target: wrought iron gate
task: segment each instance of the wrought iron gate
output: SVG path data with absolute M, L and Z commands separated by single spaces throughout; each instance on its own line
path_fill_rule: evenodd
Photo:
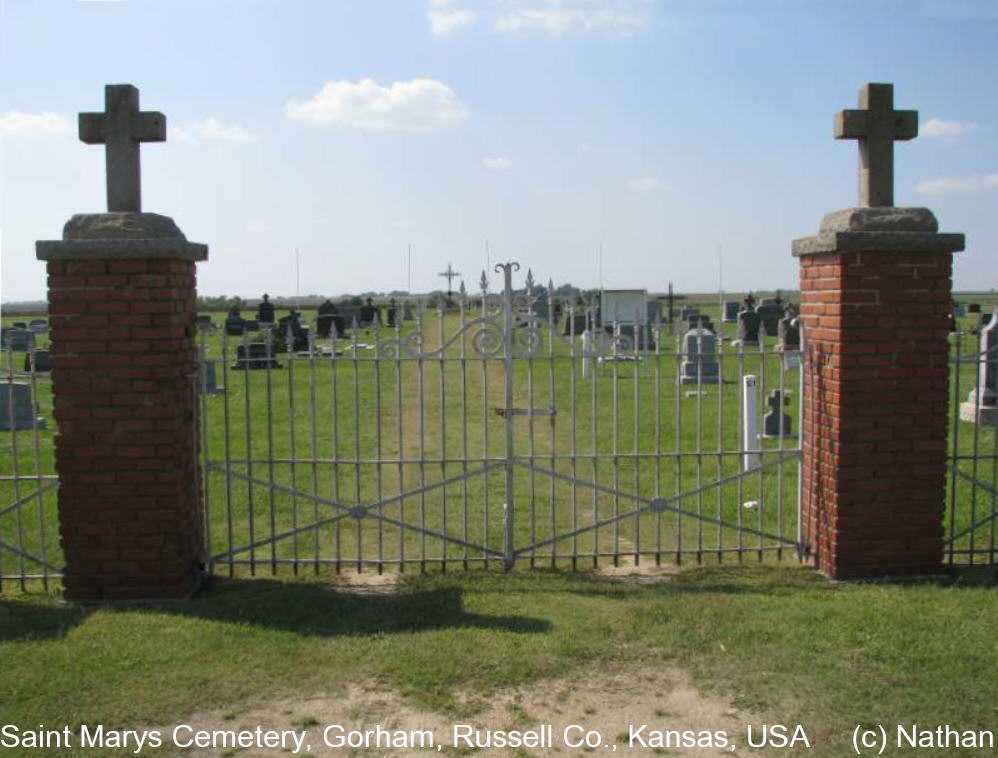
M 797 555 L 800 447 L 796 431 L 800 421 L 799 352 L 776 352 L 764 337 L 756 348 L 718 347 L 715 375 L 702 358 L 687 354 L 668 320 L 619 313 L 606 328 L 579 330 L 577 325 L 597 323 L 593 305 L 564 307 L 567 324 L 562 332 L 552 285 L 541 294 L 528 271 L 523 289 L 512 286 L 518 263 L 497 264 L 503 291 L 494 295 L 483 271 L 479 296 L 468 296 L 463 284 L 456 303 L 439 302 L 435 310 L 400 302 L 369 323 L 357 313 L 344 324 L 344 335 L 321 338 L 292 324 L 234 337 L 202 331 L 202 449 L 209 563 L 216 568 L 278 571 L 278 567 L 383 567 L 572 566 L 619 562 L 782 558 Z M 747 398 L 763 397 L 778 391 L 777 437 L 760 441 L 745 438 L 740 422 Z M 793 394 L 797 410 L 784 422 L 783 400 Z M 742 387 L 747 376 L 754 382 L 747 396 Z

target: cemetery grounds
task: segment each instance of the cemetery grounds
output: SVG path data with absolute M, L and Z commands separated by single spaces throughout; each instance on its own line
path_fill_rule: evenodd
M 521 466 L 514 477 L 516 567 L 502 573 L 504 469 L 464 479 L 467 469 L 501 455 L 505 428 L 502 370 L 495 359 L 461 361 L 464 339 L 449 345 L 449 360 L 364 361 L 365 347 L 323 361 L 279 356 L 280 370 L 234 371 L 236 340 L 205 331 L 202 342 L 227 393 L 202 397 L 205 480 L 213 583 L 187 603 L 100 610 L 58 603 L 58 545 L 54 490 L 4 493 L 5 504 L 27 497 L 27 504 L 0 515 L 0 540 L 46 558 L 47 569 L 10 550 L 0 551 L 4 577 L 34 575 L 34 580 L 3 580 L 0 643 L 6 670 L 0 704 L 12 721 L 168 724 L 184 713 L 225 723 L 262 707 L 275 722 L 309 721 L 363 707 L 520 723 L 561 712 L 586 724 L 624 694 L 647 706 L 646 721 L 681 720 L 703 711 L 731 722 L 803 722 L 821 754 L 840 755 L 850 723 L 923 721 L 993 729 L 998 662 L 993 636 L 998 618 L 992 588 L 935 584 L 831 586 L 796 563 L 797 465 L 792 459 L 743 478 L 738 451 L 739 375 L 754 373 L 793 391 L 792 430 L 798 432 L 796 371 L 781 372 L 772 337 L 755 353 L 721 352 L 722 388 L 676 386 L 676 347 L 662 339 L 658 357 L 591 367 L 588 381 L 564 344 L 515 363 L 514 407 L 557 411 L 516 419 L 514 447 L 548 469 L 607 484 L 602 491 Z M 950 481 L 947 518 L 953 563 L 983 562 L 994 547 L 994 521 L 967 532 L 993 509 L 995 444 L 992 430 L 954 422 L 953 461 L 984 489 L 955 474 Z M 1 435 L 3 458 L 52 488 L 51 409 L 46 378 L 32 377 L 47 431 Z M 325 500 L 362 503 L 453 478 L 448 484 L 380 506 L 380 514 L 421 529 L 400 528 L 386 520 L 344 517 Z M 648 510 L 583 532 L 575 530 L 634 508 L 622 492 L 664 498 L 687 514 Z M 426 354 L 460 329 L 459 314 L 423 312 Z M 775 460 L 797 447 L 793 438 L 764 443 Z M 974 385 L 972 364 L 960 366 L 958 399 Z M 392 337 L 384 328 L 355 335 L 361 345 Z M 687 691 L 689 713 L 671 712 L 667 700 Z M 974 358 L 974 339 L 961 339 L 960 354 Z M 644 460 L 635 451 L 683 452 Z M 752 500 L 782 507 L 744 508 Z M 534 711 L 514 703 L 518 691 Z

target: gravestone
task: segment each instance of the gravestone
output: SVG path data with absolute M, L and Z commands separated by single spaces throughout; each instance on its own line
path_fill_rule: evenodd
M 960 318 L 966 316 L 966 307 L 962 304 L 955 304 L 953 310 L 953 314 L 956 318 Z
M 688 331 L 684 336 L 684 359 L 681 365 L 681 384 L 695 383 L 708 384 L 717 384 L 720 380 L 720 375 L 716 352 L 717 337 L 711 332 L 702 328 L 696 328 Z
M 252 320 L 244 320 L 244 328 L 246 332 L 260 332 L 260 324 L 258 320 L 254 319 Z
M 981 313 L 981 307 L 979 303 L 970 303 L 967 307 L 967 313 Z
M 622 339 L 623 343 L 618 349 L 618 351 L 626 352 L 634 349 L 637 342 L 637 350 L 650 351 L 655 349 L 655 341 L 650 329 L 646 326 L 631 324 L 618 324 L 617 328 Z M 608 325 L 604 327 L 605 333 L 612 336 L 614 333 L 614 327 Z
M 275 310 L 274 306 L 269 300 L 269 295 L 264 293 L 263 299 L 259 304 L 257 310 L 257 320 L 261 323 L 274 323 L 275 319 Z
M 31 373 L 45 373 L 51 371 L 50 354 L 48 350 L 36 350 L 25 354 L 24 371 Z
M 27 330 L 28 328 L 27 322 L 21 321 L 16 321 L 11 324 L 16 329 L 23 330 Z
M 4 346 L 14 351 L 27 351 L 29 347 L 33 342 L 34 337 L 33 333 L 23 328 L 18 327 L 7 330 L 4 336 Z
M 588 318 L 586 313 L 581 313 L 575 312 L 566 318 L 563 336 L 579 336 L 587 330 L 588 326 L 587 322 Z
M 44 319 L 35 319 L 29 322 L 28 327 L 30 331 L 36 334 L 44 334 L 48 332 L 48 322 Z
M 980 327 L 986 327 L 991 323 L 992 319 L 992 313 L 981 314 L 979 322 Z
M 694 316 L 698 316 L 700 312 L 697 307 L 689 306 L 683 306 L 680 312 L 679 316 L 680 320 L 684 322 L 688 322 L 690 318 Z
M 979 365 L 976 386 L 970 392 L 967 401 L 961 404 L 960 412 L 961 420 L 980 424 L 993 425 L 998 424 L 998 305 L 996 305 L 989 324 L 980 330 L 980 342 Z
M 46 422 L 43 417 L 37 416 L 32 399 L 31 387 L 28 383 L 6 382 L 0 382 L 0 430 L 7 431 L 22 430 L 35 428 L 42 429 L 46 428 Z
M 199 325 L 204 324 L 210 325 L 214 323 L 210 315 L 199 315 L 196 317 L 196 321 Z
M 327 298 L 319 307 L 317 311 L 317 333 L 320 338 L 329 338 L 335 325 L 333 319 L 339 312 L 337 307 Z
M 769 410 L 764 414 L 762 438 L 784 438 L 793 437 L 791 417 L 783 411 L 783 407 L 789 405 L 789 399 L 784 392 L 778 389 L 773 389 L 767 399 Z
M 646 304 L 646 315 L 647 323 L 652 324 L 657 324 L 663 319 L 663 303 L 659 300 L 649 300 Z
M 403 321 L 410 321 L 414 320 L 412 306 L 408 301 L 403 304 L 402 315 Z
M 230 315 L 225 319 L 224 327 L 226 335 L 231 336 L 241 336 L 247 328 L 247 321 L 242 317 L 238 315 Z
M 233 369 L 237 370 L 248 369 L 258 369 L 277 368 L 281 367 L 273 353 L 273 349 L 264 342 L 253 342 L 246 345 L 237 345 L 237 358 Z
M 737 338 L 735 344 L 742 346 L 757 346 L 759 343 L 759 332 L 761 320 L 758 314 L 753 310 L 743 310 L 739 312 L 737 326 Z
M 777 333 L 779 340 L 776 350 L 787 351 L 796 351 L 800 349 L 800 333 L 798 317 L 795 309 L 789 307 L 784 317 L 779 320 L 778 325 Z
M 217 387 L 216 365 L 215 361 L 208 359 L 203 359 L 200 363 L 199 392 L 203 394 L 221 394 L 225 392 L 225 388 Z
M 716 330 L 713 323 L 707 314 L 698 314 L 690 317 L 687 321 L 687 325 L 688 329 L 702 328 L 716 334 Z
M 777 334 L 779 321 L 784 317 L 785 313 L 783 306 L 774 302 L 765 303 L 765 301 L 756 308 L 756 312 L 760 319 L 762 326 L 767 336 L 773 336 Z
M 722 323 L 737 323 L 738 314 L 740 307 L 740 303 L 737 301 L 725 301 L 723 314 Z

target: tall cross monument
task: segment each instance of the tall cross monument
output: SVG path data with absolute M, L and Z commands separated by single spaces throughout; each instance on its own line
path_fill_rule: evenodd
M 206 391 L 196 338 L 196 262 L 207 260 L 207 245 L 188 241 L 171 217 L 141 211 L 139 142 L 165 141 L 165 116 L 139 110 L 139 90 L 125 83 L 105 86 L 105 112 L 79 115 L 79 136 L 84 143 L 105 145 L 108 212 L 75 214 L 63 227 L 62 239 L 36 241 L 36 254 L 47 266 L 53 407 L 59 430 L 54 437 L 55 465 L 61 481 L 58 494 L 59 532 L 65 563 L 63 585 L 67 598 L 102 601 L 185 597 L 201 582 L 206 557 L 200 459 L 191 441 L 199 437 L 199 391 Z
M 140 142 L 162 142 L 166 140 L 166 119 L 163 113 L 139 111 L 139 90 L 130 84 L 105 85 L 105 111 L 101 113 L 79 113 L 79 139 L 88 144 L 105 144 L 106 151 L 107 199 L 109 212 L 141 212 Z
M 802 450 L 801 481 L 810 483 L 801 490 L 799 548 L 813 557 L 819 570 L 834 578 L 931 575 L 941 571 L 947 475 L 947 431 L 951 422 L 949 402 L 950 347 L 948 342 L 953 253 L 965 248 L 964 234 L 939 232 L 936 216 L 925 207 L 894 207 L 893 186 L 894 142 L 917 137 L 918 112 L 894 110 L 892 84 L 870 83 L 860 89 L 860 109 L 839 111 L 834 120 L 834 138 L 859 140 L 859 205 L 825 214 L 817 235 L 794 240 L 792 250 L 800 261 L 803 406 L 799 423 Z M 870 324 L 888 324 L 886 329 L 872 330 Z
M 911 140 L 918 135 L 918 115 L 916 110 L 895 111 L 893 105 L 893 84 L 869 83 L 862 87 L 859 94 L 859 110 L 842 110 L 835 116 L 834 135 L 836 139 L 856 139 L 859 143 L 859 206 L 864 207 L 889 207 L 894 205 L 893 192 L 894 140 Z
M 452 297 L 452 280 L 460 276 L 460 272 L 454 271 L 451 264 L 449 262 L 445 271 L 438 274 L 438 276 L 446 278 L 448 282 L 448 297 Z

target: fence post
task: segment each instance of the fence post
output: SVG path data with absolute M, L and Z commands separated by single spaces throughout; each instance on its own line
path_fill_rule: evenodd
M 892 84 L 867 84 L 860 92 L 861 110 L 845 110 L 836 118 L 836 137 L 860 139 L 860 207 L 831 213 L 824 218 L 818 235 L 793 241 L 793 254 L 800 259 L 802 318 L 806 328 L 805 393 L 802 416 L 803 480 L 802 535 L 821 572 L 836 578 L 913 575 L 939 572 L 942 556 L 948 393 L 948 318 L 951 305 L 952 253 L 964 249 L 964 235 L 938 233 L 936 219 L 927 208 L 893 208 L 893 141 L 917 135 L 917 112 L 893 110 Z
M 197 440 L 197 373 L 195 262 L 207 259 L 207 246 L 189 242 L 169 217 L 141 212 L 138 177 L 138 142 L 165 140 L 165 118 L 159 113 L 138 113 L 138 91 L 129 85 L 109 85 L 106 89 L 106 113 L 80 115 L 80 136 L 83 141 L 107 143 L 108 213 L 76 215 L 65 225 L 62 240 L 36 242 L 37 258 L 47 261 L 53 412 L 59 428 L 55 438 L 55 463 L 60 479 L 58 503 L 61 540 L 66 562 L 64 586 L 68 598 L 90 600 L 185 597 L 197 584 L 203 557 L 203 532 Z

